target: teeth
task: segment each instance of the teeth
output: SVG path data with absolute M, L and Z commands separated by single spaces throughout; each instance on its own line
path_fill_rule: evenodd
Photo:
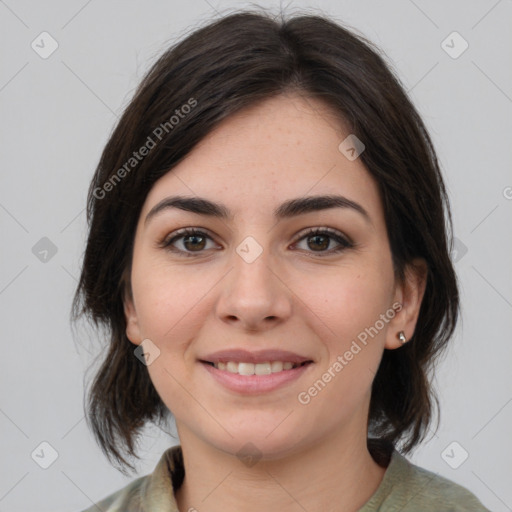
M 271 364 L 270 362 L 267 362 L 263 363 L 259 363 L 254 365 L 254 373 L 257 375 L 267 375 L 272 373 L 272 369 Z
M 241 362 L 227 361 L 229 362 L 219 362 L 214 364 L 214 367 L 220 370 L 247 376 L 256 375 L 267 375 L 280 372 L 284 370 L 290 370 L 299 366 L 299 364 L 288 362 L 276 361 L 259 363 Z
M 281 371 L 284 369 L 284 365 L 282 362 L 278 361 L 273 361 L 271 364 L 271 369 L 272 373 Z
M 226 363 L 226 370 L 231 373 L 238 373 L 238 363 L 229 361 L 231 362 L 229 362 Z
M 255 372 L 255 364 L 251 363 L 246 363 L 240 362 L 242 363 L 238 363 L 238 373 L 242 375 L 253 375 Z

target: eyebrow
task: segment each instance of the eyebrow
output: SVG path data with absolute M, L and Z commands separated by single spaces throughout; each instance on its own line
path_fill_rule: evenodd
M 277 208 L 273 212 L 275 219 L 282 219 L 289 218 L 303 214 L 335 208 L 341 208 L 350 209 L 359 213 L 371 224 L 371 220 L 367 211 L 359 204 L 343 196 L 337 195 L 323 195 L 319 196 L 310 196 L 288 200 L 283 203 Z M 147 215 L 144 222 L 146 224 L 155 216 L 169 209 L 179 209 L 201 215 L 217 218 L 224 220 L 233 220 L 233 215 L 228 208 L 221 204 L 199 197 L 173 196 L 164 199 L 154 206 Z

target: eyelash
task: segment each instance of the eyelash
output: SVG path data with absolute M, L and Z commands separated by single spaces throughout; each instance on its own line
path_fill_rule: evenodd
M 329 228 L 310 228 L 300 236 L 294 244 L 295 244 L 309 237 L 321 235 L 327 236 L 341 245 L 338 248 L 325 251 L 309 251 L 317 254 L 321 257 L 339 253 L 344 250 L 354 247 L 354 245 L 349 239 L 338 232 Z M 158 246 L 184 257 L 195 257 L 194 251 L 189 252 L 174 248 L 172 244 L 178 240 L 190 236 L 194 236 L 205 237 L 212 240 L 208 233 L 195 228 L 184 228 L 171 235 L 171 237 L 166 237 Z M 199 254 L 205 251 L 197 251 L 196 254 Z

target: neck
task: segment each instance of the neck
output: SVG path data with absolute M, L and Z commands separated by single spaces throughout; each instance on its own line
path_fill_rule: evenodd
M 185 466 L 185 480 L 176 495 L 179 510 L 192 511 L 223 512 L 227 510 L 242 510 L 250 512 L 263 510 L 285 512 L 305 510 L 309 512 L 344 511 L 356 511 L 366 503 L 377 489 L 386 471 L 375 462 L 368 451 L 365 436 L 323 439 L 321 445 L 314 445 L 298 453 L 276 460 L 260 460 L 249 468 L 236 457 L 184 434 L 180 434 Z

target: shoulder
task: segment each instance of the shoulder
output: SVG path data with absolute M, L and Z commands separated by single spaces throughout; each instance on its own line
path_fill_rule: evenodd
M 417 466 L 411 465 L 413 468 L 410 480 L 414 495 L 410 496 L 412 505 L 423 503 L 429 504 L 432 510 L 451 512 L 489 512 L 474 494 L 464 487 L 446 478 Z
M 103 512 L 142 512 L 142 501 L 143 491 L 151 475 L 148 475 L 138 478 L 121 489 L 105 497 L 90 507 L 80 512 L 98 512 L 99 509 Z
M 388 468 L 389 472 L 388 478 L 390 485 L 390 501 L 400 505 L 403 512 L 420 510 L 424 511 L 449 512 L 489 512 L 472 492 L 464 487 L 442 476 L 412 464 L 403 456 L 399 452 L 395 451 L 392 456 L 391 462 Z
M 180 486 L 184 477 L 183 459 L 180 445 L 169 448 L 164 452 L 152 473 L 139 477 L 121 489 L 109 495 L 82 512 L 143 512 L 147 511 L 178 512 L 178 508 L 174 496 L 174 489 Z

